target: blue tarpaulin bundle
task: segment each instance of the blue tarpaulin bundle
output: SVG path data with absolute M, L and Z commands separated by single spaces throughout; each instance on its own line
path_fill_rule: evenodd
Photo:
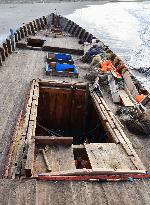
M 86 63 L 91 63 L 94 56 L 98 54 L 103 58 L 105 58 L 106 55 L 103 49 L 104 48 L 99 47 L 101 46 L 95 45 L 91 47 L 82 58 L 82 61 Z

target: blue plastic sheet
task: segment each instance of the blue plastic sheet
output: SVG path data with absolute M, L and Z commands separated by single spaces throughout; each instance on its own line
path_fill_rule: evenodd
M 69 54 L 65 54 L 57 53 L 59 54 L 55 54 L 55 59 L 61 59 L 65 61 L 67 61 L 72 60 L 72 56 Z
M 55 69 L 57 72 L 64 71 L 69 69 L 73 70 L 69 72 L 72 72 L 76 74 L 78 73 L 76 66 L 71 64 L 64 64 L 56 63 L 56 65 Z M 47 64 L 46 71 L 51 71 L 52 69 L 49 64 L 48 66 Z

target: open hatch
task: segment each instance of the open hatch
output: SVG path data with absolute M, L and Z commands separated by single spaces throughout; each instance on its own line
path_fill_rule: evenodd
M 15 153 L 11 159 L 9 174 L 18 177 L 24 176 L 28 177 L 53 176 L 64 176 L 93 175 L 129 173 L 145 173 L 145 168 L 137 155 L 128 139 L 121 128 L 119 123 L 108 107 L 101 94 L 99 89 L 95 89 L 87 83 L 75 82 L 74 83 L 42 80 L 33 80 L 29 96 L 28 102 L 26 106 L 26 111 L 25 118 L 20 123 L 21 134 L 17 134 L 18 145 Z

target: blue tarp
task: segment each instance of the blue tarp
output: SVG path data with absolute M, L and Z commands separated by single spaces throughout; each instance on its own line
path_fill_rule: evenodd
M 59 54 L 55 54 L 55 59 L 61 59 L 67 61 L 72 60 L 72 56 L 69 54 L 63 54 L 57 53 Z
M 71 64 L 64 64 L 56 63 L 56 65 L 55 69 L 57 72 L 64 71 L 70 69 L 72 70 L 69 72 L 72 72 L 76 74 L 78 73 L 76 66 Z M 46 69 L 47 71 L 51 71 L 52 69 L 49 64 Z
M 55 55 L 54 59 L 58 59 L 56 60 L 61 59 L 65 61 L 73 60 L 71 55 L 70 54 L 60 53 L 47 53 L 50 54 L 54 54 Z

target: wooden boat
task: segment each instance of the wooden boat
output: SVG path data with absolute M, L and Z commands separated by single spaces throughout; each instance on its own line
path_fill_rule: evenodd
M 123 74 L 124 88 L 118 91 L 116 96 L 117 79 L 114 73 L 107 75 L 111 94 L 110 95 L 101 81 L 101 75 L 97 76 L 93 83 L 85 80 L 84 76 L 89 73 L 89 65 L 80 60 L 81 56 L 84 54 L 95 44 L 102 47 L 104 52 L 109 55 L 113 53 L 111 50 L 95 37 L 75 23 L 61 16 L 51 14 L 24 25 L 18 30 L 14 32 L 14 36 L 10 36 L 0 49 L 1 53 L 0 58 L 1 71 L 7 66 L 11 71 L 7 82 L 15 81 L 18 83 L 13 83 L 14 87 L 18 89 L 14 95 L 20 92 L 22 97 L 18 110 L 21 110 L 17 120 L 13 124 L 15 128 L 12 134 L 7 136 L 10 142 L 2 148 L 6 150 L 1 161 L 4 165 L 3 167 L 1 162 L 1 175 L 3 178 L 20 179 L 52 180 L 51 181 L 67 180 L 78 181 L 83 180 L 87 181 L 94 180 L 116 181 L 121 180 L 149 178 L 148 169 L 148 160 L 144 153 L 139 157 L 136 150 L 131 142 L 131 134 L 121 123 L 115 113 L 118 104 L 127 108 L 135 108 L 141 113 L 146 112 L 146 106 L 148 110 L 149 93 L 142 87 L 137 88 L 134 77 L 129 68 Z M 58 61 L 58 59 L 50 58 L 48 52 L 55 53 L 72 54 L 71 62 L 78 66 L 79 75 L 78 78 L 74 78 L 73 73 L 65 72 L 60 74 L 56 71 L 49 76 L 46 76 L 45 69 L 45 62 L 49 62 Z M 141 91 L 145 94 L 145 100 L 141 103 L 136 103 L 135 98 Z M 26 101 L 23 97 L 26 92 Z M 115 55 L 114 61 L 116 61 L 117 56 Z M 118 62 L 122 62 L 120 58 Z M 17 79 L 13 79 L 15 75 Z M 80 44 L 82 42 L 86 43 Z

